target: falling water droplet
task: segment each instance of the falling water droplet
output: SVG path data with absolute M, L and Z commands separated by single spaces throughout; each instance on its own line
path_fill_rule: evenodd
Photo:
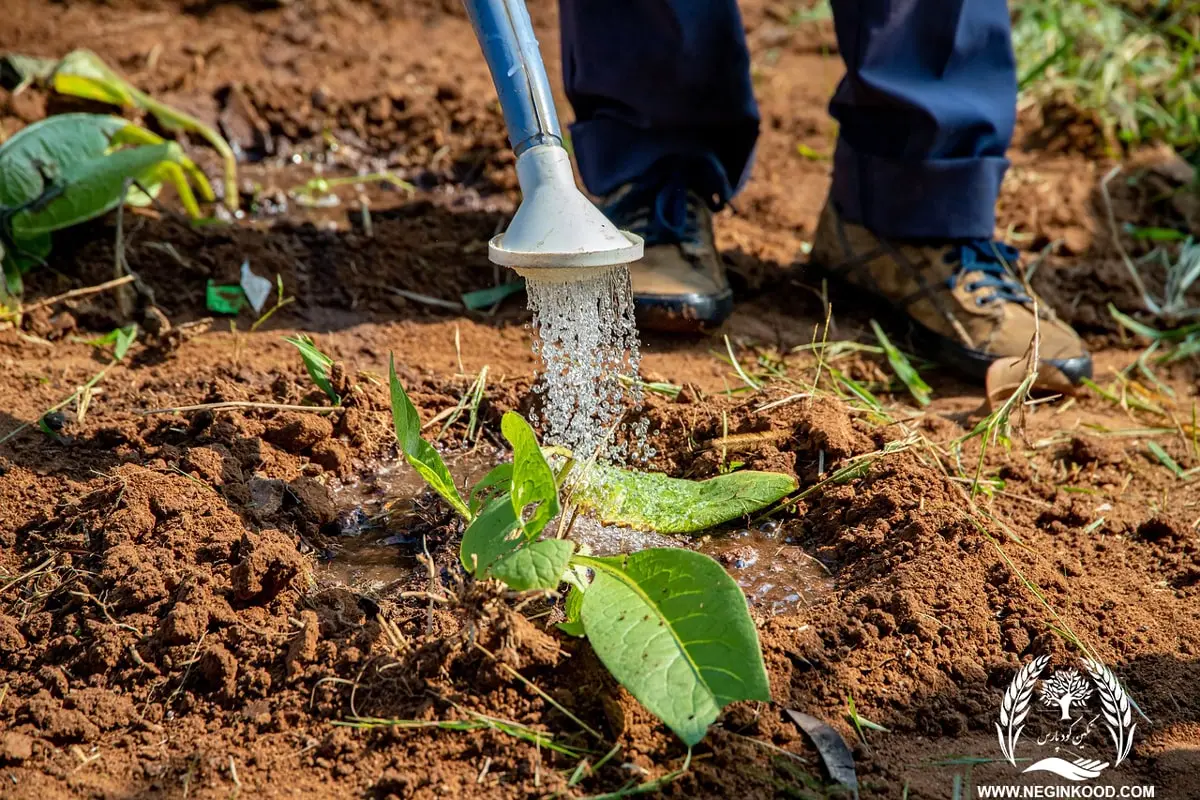
M 526 286 L 536 338 L 535 351 L 543 361 L 536 389 L 545 402 L 540 416 L 546 441 L 567 447 L 584 460 L 595 455 L 611 461 L 645 457 L 648 421 L 643 418 L 632 425 L 626 441 L 633 443 L 618 453 L 613 448 L 613 436 L 626 412 L 642 405 L 641 385 L 622 383 L 621 375 L 638 376 L 640 357 L 627 267 L 623 265 L 566 280 L 528 276 Z

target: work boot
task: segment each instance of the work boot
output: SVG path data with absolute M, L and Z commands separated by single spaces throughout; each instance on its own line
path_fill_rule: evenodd
M 861 226 L 843 221 L 830 200 L 825 206 L 814 238 L 811 263 L 834 278 L 861 290 L 907 318 L 914 325 L 915 344 L 931 357 L 989 385 L 989 395 L 994 387 L 1019 385 L 1036 327 L 1040 332 L 1037 388 L 1066 391 L 1092 375 L 1092 359 L 1077 334 L 1039 299 L 1035 318 L 1033 299 L 1012 271 L 1020 255 L 1011 246 L 991 240 L 972 240 L 937 243 L 894 241 L 878 237 Z
M 733 307 L 732 293 L 726 278 L 724 265 L 715 246 L 713 228 L 713 206 L 699 192 L 691 188 L 680 171 L 653 170 L 638 181 L 625 185 L 601 201 L 601 209 L 619 227 L 641 236 L 645 243 L 645 257 L 629 266 L 632 292 L 639 326 L 645 330 L 692 332 L 717 326 L 729 316 Z

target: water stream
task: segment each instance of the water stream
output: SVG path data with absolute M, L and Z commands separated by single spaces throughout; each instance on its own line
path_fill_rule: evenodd
M 565 446 L 584 460 L 598 453 L 606 460 L 615 461 L 652 456 L 645 441 L 647 423 L 637 430 L 624 429 L 617 439 L 633 443 L 623 452 L 614 449 L 614 434 L 627 410 L 641 406 L 641 386 L 635 381 L 626 386 L 621 380 L 621 375 L 638 376 L 640 359 L 628 270 L 624 265 L 565 278 L 528 277 L 526 285 L 529 307 L 533 313 L 534 350 L 543 364 L 533 391 L 543 397 L 542 410 L 530 420 L 542 429 L 545 442 Z

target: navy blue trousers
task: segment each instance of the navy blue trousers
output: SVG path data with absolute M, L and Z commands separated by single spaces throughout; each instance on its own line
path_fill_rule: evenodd
M 1017 83 L 1006 0 L 832 0 L 836 35 L 847 70 L 829 105 L 840 126 L 834 161 L 832 197 L 843 217 L 884 236 L 909 239 L 990 238 L 994 230 L 996 197 L 1008 162 L 1004 156 L 1014 129 Z M 737 0 L 560 0 L 565 86 L 577 119 L 570 132 L 583 180 L 592 193 L 603 195 L 636 178 L 665 156 L 702 156 L 721 165 L 725 200 L 747 179 L 759 128 L 759 114 L 751 83 L 749 57 Z

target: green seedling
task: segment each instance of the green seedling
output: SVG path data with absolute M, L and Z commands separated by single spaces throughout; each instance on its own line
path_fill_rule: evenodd
M 36 60 L 42 65 L 38 74 L 56 93 L 110 104 L 126 109 L 138 109 L 151 114 L 162 128 L 167 131 L 193 133 L 207 141 L 220 155 L 224 163 L 224 184 L 225 202 L 230 211 L 238 210 L 237 168 L 235 155 L 228 142 L 216 131 L 189 114 L 164 104 L 138 89 L 113 70 L 96 54 L 87 50 L 75 50 L 56 63 Z
M 416 192 L 416 188 L 410 183 L 389 172 L 379 172 L 361 175 L 332 177 L 316 177 L 287 191 L 288 195 L 294 198 L 303 205 L 321 205 L 324 197 L 329 197 L 333 190 L 340 187 L 378 183 L 387 184 L 412 194 Z
M 276 303 L 251 324 L 249 329 L 252 334 L 277 312 L 295 301 L 295 296 L 285 296 L 282 276 L 277 274 L 276 285 Z
M 550 525 L 564 506 L 560 496 L 565 490 L 574 506 L 596 510 L 606 521 L 661 530 L 695 530 L 732 519 L 770 505 L 796 486 L 789 476 L 741 472 L 698 483 L 579 462 L 560 448 L 547 448 L 557 466 L 552 467 L 528 422 L 512 411 L 502 417 L 501 432 L 513 450 L 513 460 L 494 469 L 463 498 L 438 452 L 421 437 L 420 418 L 398 379 L 393 360 L 389 377 L 396 439 L 406 460 L 465 521 L 459 557 L 465 570 L 479 579 L 494 578 L 516 591 L 556 591 L 565 582 L 570 588 L 565 604 L 565 632 L 586 637 L 611 674 L 690 747 L 701 740 L 724 706 L 740 700 L 769 700 L 769 687 L 755 627 L 740 589 L 719 564 L 704 554 L 677 548 L 653 548 L 618 557 L 593 557 L 582 553 L 571 539 L 546 537 Z
M 847 698 L 847 720 L 851 723 L 855 730 L 858 737 L 865 747 L 869 748 L 864 732 L 865 729 L 886 733 L 890 733 L 889 729 L 858 714 L 853 696 L 849 695 Z
M 3 254 L 4 291 L 15 296 L 22 292 L 22 275 L 45 261 L 51 249 L 51 234 L 105 214 L 121 204 L 144 205 L 152 201 L 165 182 L 174 186 L 188 214 L 197 219 L 201 214 L 192 186 L 207 200 L 212 200 L 212 190 L 202 173 L 178 145 L 118 117 L 90 114 L 66 114 L 46 119 L 25 128 L 0 145 L 0 250 Z
M 334 389 L 330 377 L 330 369 L 334 363 L 332 358 L 320 350 L 308 335 L 302 335 L 295 337 L 283 337 L 283 340 L 296 347 L 312 380 L 326 395 L 334 405 L 340 405 L 342 399 Z
M 904 383 L 913 399 L 922 407 L 928 406 L 930 402 L 931 388 L 920 376 L 905 354 L 893 345 L 877 322 L 871 319 L 871 325 L 889 363 L 899 379 Z
M 48 420 L 49 417 L 74 402 L 78 404 L 77 418 L 85 414 L 94 387 L 107 376 L 112 369 L 122 362 L 136 339 L 137 331 L 136 326 L 131 325 L 114 331 L 94 341 L 97 347 L 112 346 L 112 353 L 109 362 L 73 393 L 44 411 L 39 415 L 37 425 L 42 431 L 57 437 L 57 432 Z M 6 443 L 36 423 L 23 423 L 0 438 L 0 444 Z

